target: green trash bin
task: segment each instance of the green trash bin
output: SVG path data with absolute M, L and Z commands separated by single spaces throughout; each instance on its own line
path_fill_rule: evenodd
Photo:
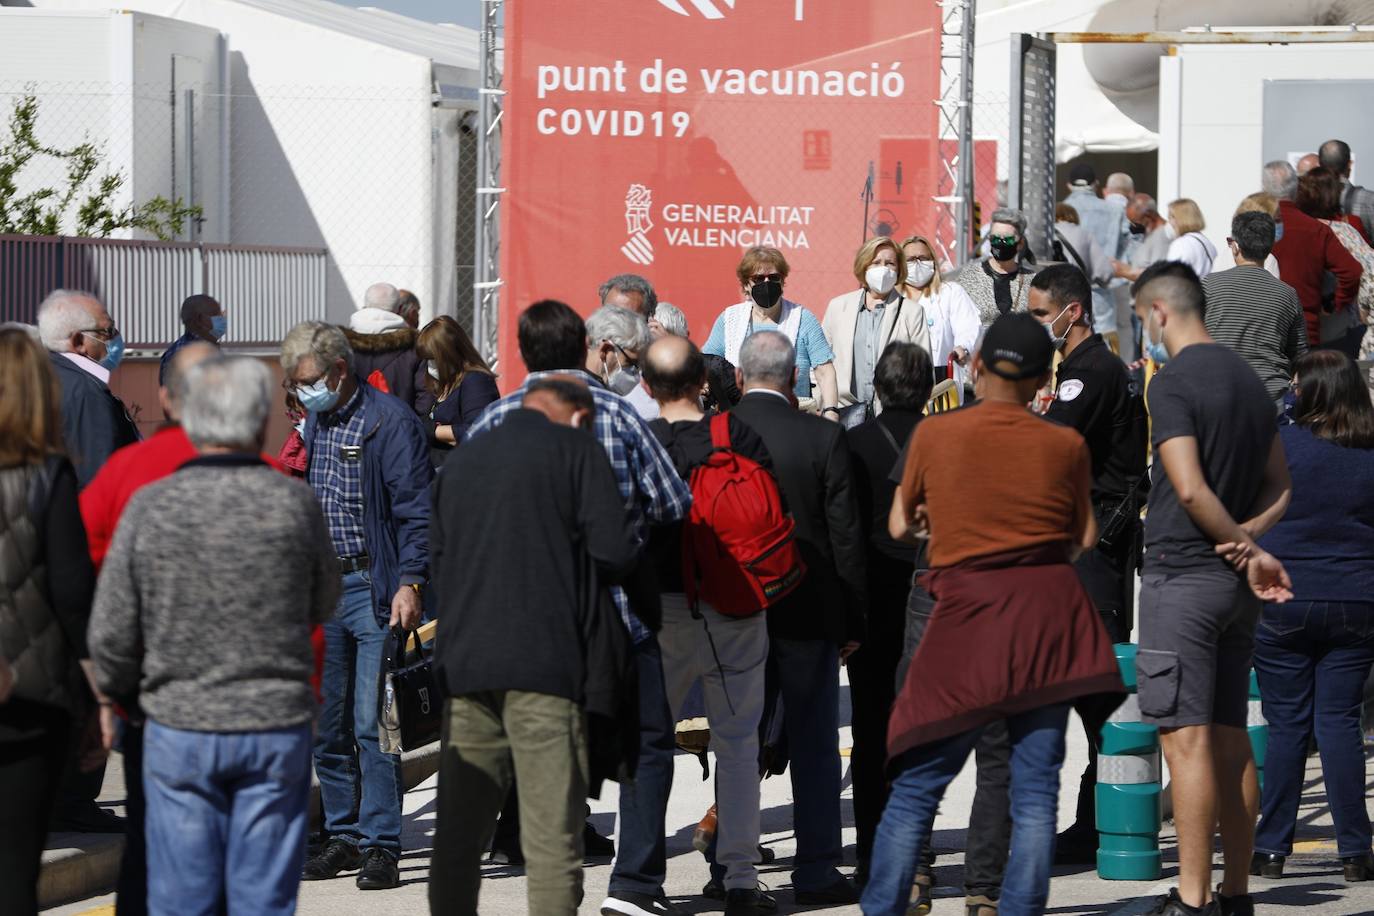
M 1103 728 L 1096 788 L 1096 825 L 1099 837 L 1097 868 L 1099 877 L 1109 880 L 1157 880 L 1162 874 L 1162 861 L 1158 838 L 1161 821 L 1161 756 L 1157 727 L 1142 723 L 1136 693 L 1135 644 L 1124 643 L 1113 646 L 1129 695 Z
M 1259 784 L 1263 788 L 1265 762 L 1267 749 L 1268 728 L 1267 721 L 1264 717 L 1256 674 L 1253 670 L 1250 672 L 1247 729 L 1256 765 Z

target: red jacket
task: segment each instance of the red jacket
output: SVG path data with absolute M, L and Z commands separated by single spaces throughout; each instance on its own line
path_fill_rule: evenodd
M 992 721 L 1063 701 L 1113 710 L 1124 697 L 1124 688 L 1109 638 L 1062 545 L 1055 544 L 981 557 L 932 571 L 922 582 L 937 602 L 893 708 L 887 733 L 890 760 L 911 748 L 963 733 Z
M 1360 264 L 1346 249 L 1328 226 L 1302 212 L 1291 200 L 1280 200 L 1280 216 L 1283 227 L 1283 238 L 1273 247 L 1273 254 L 1278 262 L 1281 279 L 1296 291 L 1304 312 L 1310 346 L 1320 345 L 1320 323 L 1323 276 L 1329 269 L 1337 278 L 1335 306 L 1338 310 L 1349 306 L 1356 299 L 1363 270 Z

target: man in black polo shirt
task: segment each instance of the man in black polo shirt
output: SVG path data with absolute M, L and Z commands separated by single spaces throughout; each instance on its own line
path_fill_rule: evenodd
M 1079 268 L 1065 264 L 1044 268 L 1032 279 L 1028 311 L 1045 325 L 1047 332 L 1064 357 L 1057 373 L 1055 393 L 1045 416 L 1076 429 L 1088 443 L 1092 464 L 1092 501 L 1099 529 L 1105 536 L 1096 548 L 1085 552 L 1076 564 L 1078 574 L 1095 605 L 1113 642 L 1127 642 L 1131 630 L 1135 573 L 1139 558 L 1138 522 L 1142 480 L 1146 465 L 1146 425 L 1143 407 L 1123 363 L 1091 328 L 1091 285 Z M 1091 864 L 1095 859 L 1097 840 L 1094 805 L 1097 749 L 1101 723 L 1085 722 L 1090 747 L 1089 762 L 1082 777 L 1075 824 L 1058 837 L 1056 860 L 1064 864 Z

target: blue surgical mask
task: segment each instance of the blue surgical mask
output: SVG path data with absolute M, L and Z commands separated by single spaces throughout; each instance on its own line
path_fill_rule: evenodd
M 1275 244 L 1283 238 L 1284 230 L 1284 224 L 1281 222 L 1276 222 L 1275 233 Z
M 1150 324 L 1147 320 L 1144 331 L 1145 354 L 1158 366 L 1162 366 L 1168 362 L 1169 354 L 1162 341 L 1156 343 L 1150 329 Z
M 122 335 L 118 334 L 105 343 L 106 353 L 100 362 L 101 366 L 112 372 L 119 366 L 125 353 L 125 344 Z
M 337 405 L 339 398 L 339 392 L 328 388 L 326 378 L 321 378 L 311 385 L 297 388 L 296 393 L 298 399 L 306 410 L 312 413 L 321 413 L 330 411 Z
M 217 315 L 211 317 L 211 335 L 217 341 L 223 338 L 227 332 L 227 317 L 221 314 Z

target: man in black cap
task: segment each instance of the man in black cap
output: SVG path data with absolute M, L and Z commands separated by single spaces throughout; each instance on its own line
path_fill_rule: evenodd
M 959 772 L 985 726 L 1005 718 L 1012 749 L 1012 827 L 1009 862 L 1000 897 L 1000 907 L 1015 913 L 1045 911 L 1069 703 L 1100 694 L 1121 694 L 1123 689 L 1109 639 L 1070 562 L 1098 542 L 1091 504 L 1091 454 L 1077 431 L 1034 415 L 1025 406 L 1049 379 L 1053 347 L 1040 322 L 1023 312 L 997 318 L 987 332 L 972 371 L 981 378 L 981 400 L 972 407 L 928 418 L 916 428 L 890 515 L 890 535 L 899 540 L 929 536 L 930 573 L 920 583 L 938 599 L 890 719 L 888 752 L 895 778 L 875 842 L 870 879 L 861 903 L 865 913 L 905 913 L 918 855 L 947 785 Z M 1017 455 L 1018 473 L 1005 474 L 1005 455 Z M 966 486 L 971 476 L 983 482 L 974 492 Z
M 1077 571 L 1114 644 L 1128 641 L 1132 624 L 1135 570 L 1139 559 L 1139 510 L 1144 494 L 1146 424 L 1143 403 L 1134 390 L 1125 366 L 1091 327 L 1091 289 L 1085 275 L 1072 264 L 1051 265 L 1035 275 L 1030 294 L 1030 314 L 1043 323 L 1048 338 L 1065 355 L 1057 373 L 1054 395 L 1045 416 L 1077 430 L 1087 442 L 1092 462 L 1092 506 L 1103 539 L 1076 562 Z M 1088 865 L 1095 861 L 1097 838 L 1095 823 L 1096 744 L 1102 723 L 1084 723 L 1089 735 L 1090 758 L 1080 786 L 1075 824 L 1059 837 L 1056 847 L 1056 862 Z

